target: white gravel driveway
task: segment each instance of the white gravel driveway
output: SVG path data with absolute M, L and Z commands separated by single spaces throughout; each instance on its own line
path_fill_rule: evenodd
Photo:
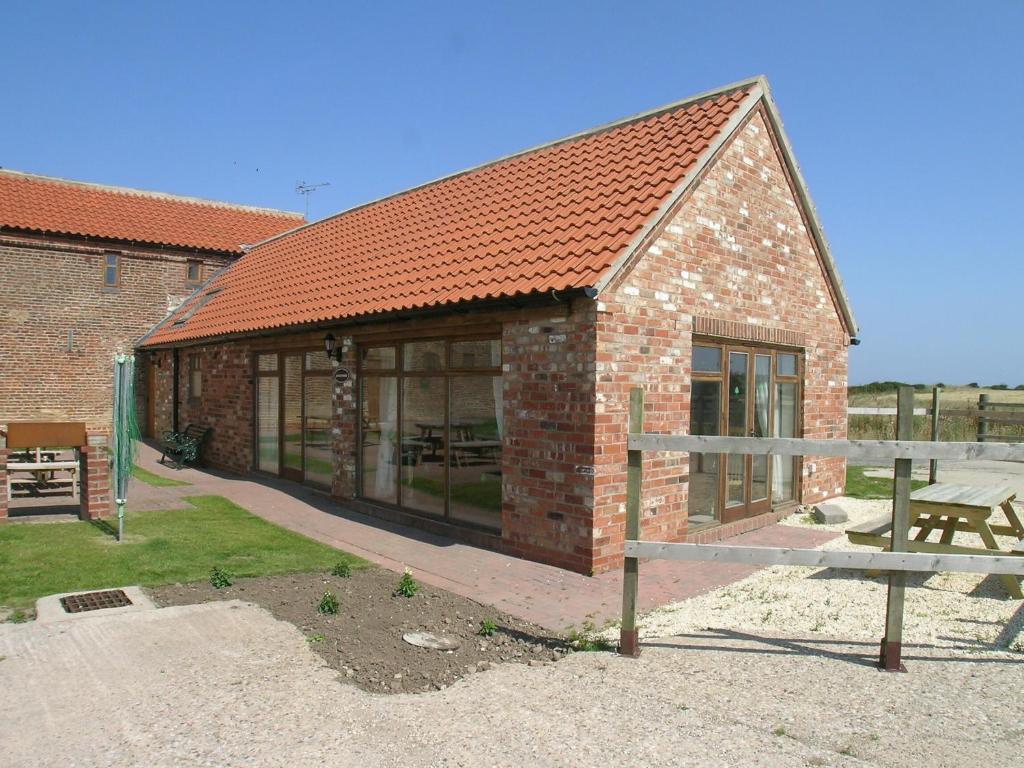
M 29 766 L 290 766 L 583 766 L 1018 765 L 1024 738 L 1020 692 L 1024 687 L 1024 665 L 995 653 L 953 658 L 943 651 L 908 649 L 909 675 L 879 673 L 868 662 L 877 644 L 843 645 L 825 639 L 748 639 L 730 632 L 706 633 L 647 646 L 640 660 L 621 659 L 610 654 L 578 654 L 549 667 L 506 666 L 472 676 L 443 692 L 377 697 L 345 684 L 312 653 L 298 630 L 250 604 L 228 602 L 86 618 L 59 624 L 0 625 L 0 764 L 6 768 Z

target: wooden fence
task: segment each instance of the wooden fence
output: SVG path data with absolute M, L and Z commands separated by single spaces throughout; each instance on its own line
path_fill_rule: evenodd
M 1024 426 L 1024 402 L 1004 402 L 992 401 L 989 394 L 980 394 L 975 408 L 940 408 L 941 388 L 935 387 L 932 393 L 932 404 L 930 408 L 914 407 L 913 416 L 931 416 L 933 428 L 933 440 L 938 440 L 938 423 L 939 415 L 950 417 L 963 417 L 977 420 L 977 441 L 982 442 L 1024 442 L 1024 436 L 991 432 L 991 426 Z M 852 406 L 847 409 L 848 416 L 897 416 L 897 409 L 890 407 L 872 407 Z
M 913 388 L 903 387 L 898 392 L 897 441 L 814 440 L 795 438 L 764 438 L 646 434 L 643 430 L 644 391 L 638 388 L 631 390 L 627 462 L 627 492 L 622 622 L 619 654 L 636 657 L 640 652 L 636 619 L 640 559 L 664 559 L 772 565 L 838 567 L 856 570 L 889 572 L 889 583 L 885 629 L 879 664 L 885 671 L 903 670 L 901 655 L 905 580 L 907 572 L 962 572 L 1024 576 L 1024 556 L 907 553 L 910 523 L 911 468 L 913 460 L 1005 460 L 1024 461 L 1024 444 L 911 441 L 913 422 Z M 677 543 L 639 540 L 642 502 L 643 454 L 650 451 L 851 458 L 852 459 L 894 459 L 894 483 L 891 551 L 874 552 L 828 551 L 802 549 Z

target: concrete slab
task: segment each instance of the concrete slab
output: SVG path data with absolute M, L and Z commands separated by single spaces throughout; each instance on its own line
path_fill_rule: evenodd
M 155 604 L 142 590 L 139 586 L 128 586 L 124 587 L 111 587 L 74 592 L 56 594 L 39 598 L 35 603 L 36 623 L 50 623 L 86 619 L 156 609 Z M 117 589 L 124 591 L 126 597 L 131 601 L 131 605 L 114 608 L 107 608 L 77 613 L 68 613 L 60 602 L 61 598 Z
M 813 506 L 812 514 L 815 520 L 820 524 L 833 525 L 842 523 L 848 521 L 849 517 L 848 513 L 837 503 L 824 503 Z

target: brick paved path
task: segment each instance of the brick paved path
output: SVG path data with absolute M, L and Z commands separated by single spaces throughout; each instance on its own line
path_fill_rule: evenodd
M 151 446 L 140 445 L 139 465 L 155 473 L 192 483 L 188 487 L 156 488 L 134 481 L 130 489 L 128 509 L 132 511 L 187 507 L 183 495 L 221 495 L 262 518 L 395 571 L 410 567 L 418 579 L 498 608 L 519 617 L 559 631 L 591 619 L 598 625 L 619 616 L 621 609 L 621 571 L 589 577 L 475 547 L 348 510 L 323 495 L 297 484 L 261 478 L 255 479 L 193 469 L 175 470 L 158 464 L 159 455 Z M 640 605 L 642 611 L 690 597 L 738 580 L 756 571 L 755 567 L 726 564 L 655 561 L 641 566 Z M 730 539 L 738 544 L 797 547 L 814 547 L 834 537 L 832 532 L 784 526 L 773 526 Z

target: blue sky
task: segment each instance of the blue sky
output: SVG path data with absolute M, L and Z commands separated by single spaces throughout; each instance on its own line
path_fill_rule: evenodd
M 762 72 L 768 77 L 860 322 L 863 345 L 851 350 L 851 383 L 882 379 L 1024 384 L 1024 191 L 1024 156 L 1018 139 L 1024 108 L 1024 2 L 819 3 L 707 2 L 328 3 L 137 2 L 10 4 L 3 10 L 0 74 L 0 166 L 33 172 L 297 210 L 296 180 L 332 183 L 312 195 L 311 219 L 507 153 Z

